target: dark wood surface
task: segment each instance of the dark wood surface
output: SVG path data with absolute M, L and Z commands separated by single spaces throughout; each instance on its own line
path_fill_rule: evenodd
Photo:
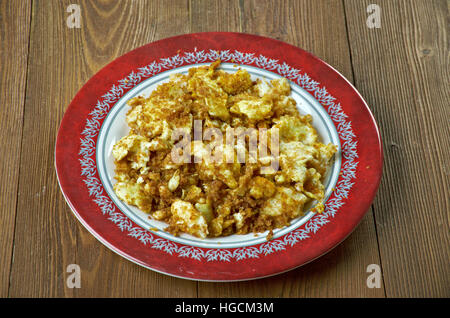
M 0 193 L 0 297 L 450 297 L 449 266 L 449 130 L 450 106 L 449 99 L 448 0 L 375 0 L 381 9 L 381 28 L 369 29 L 366 24 L 368 0 L 336 0 L 272 1 L 250 0 L 208 1 L 186 0 L 154 1 L 0 0 L 0 60 L 1 82 L 0 142 L 2 154 L 0 173 L 3 181 Z M 378 122 L 384 144 L 385 162 L 382 181 L 376 199 L 360 225 L 343 243 L 321 258 L 289 272 L 260 280 L 232 283 L 211 283 L 190 281 L 166 276 L 140 267 L 113 253 L 88 233 L 72 214 L 59 188 L 54 168 L 54 146 L 59 123 L 70 101 L 87 80 L 111 60 L 135 48 L 153 41 L 175 35 L 203 31 L 232 31 L 263 35 L 287 42 L 309 51 L 332 65 L 353 83 L 367 101 Z M 382 270 L 382 288 L 367 288 L 368 264 L 379 264 Z M 68 289 L 66 267 L 77 263 L 81 269 L 81 288 Z M 81 27 L 72 29 L 66 26 L 69 4 L 79 4 L 81 9 Z

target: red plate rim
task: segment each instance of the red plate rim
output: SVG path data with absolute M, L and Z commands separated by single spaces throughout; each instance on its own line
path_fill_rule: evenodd
M 57 137 L 55 151 L 55 166 L 60 187 L 67 202 L 76 217 L 96 238 L 113 251 L 135 263 L 158 272 L 181 278 L 206 281 L 239 281 L 265 277 L 281 273 L 305 264 L 325 254 L 344 240 L 357 226 L 369 208 L 376 194 L 382 174 L 383 154 L 381 138 L 374 118 L 367 104 L 352 84 L 330 65 L 302 49 L 274 39 L 250 34 L 225 32 L 207 32 L 181 35 L 156 41 L 138 48 L 116 59 L 97 72 L 78 92 L 67 109 L 61 122 Z M 299 228 L 279 238 L 253 246 L 241 248 L 202 248 L 188 246 L 159 237 L 157 233 L 139 227 L 126 217 L 110 200 L 97 177 L 95 154 L 96 133 L 107 113 L 119 98 L 138 83 L 161 72 L 181 66 L 212 61 L 217 57 L 238 64 L 251 65 L 277 73 L 287 78 L 309 92 L 327 111 L 338 129 L 341 143 L 343 174 L 338 179 L 336 190 L 328 200 L 325 214 L 315 216 Z

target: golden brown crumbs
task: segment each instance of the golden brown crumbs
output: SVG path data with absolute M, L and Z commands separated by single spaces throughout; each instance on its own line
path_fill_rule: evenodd
M 319 213 L 323 211 L 324 187 L 322 180 L 331 159 L 336 151 L 336 146 L 332 144 L 325 145 L 319 141 L 317 133 L 311 124 L 311 115 L 300 116 L 294 99 L 290 97 L 290 84 L 283 78 L 270 81 L 252 80 L 249 73 L 241 68 L 231 74 L 219 69 L 220 60 L 209 65 L 189 69 L 188 74 L 174 74 L 169 82 L 161 84 L 148 97 L 138 96 L 127 102 L 130 107 L 126 117 L 131 132 L 115 144 L 112 151 L 115 161 L 115 192 L 121 200 L 150 214 L 151 218 L 168 223 L 166 230 L 174 235 L 186 233 L 202 238 L 264 232 L 268 231 L 267 240 L 272 238 L 274 229 L 289 225 L 292 220 L 303 215 L 309 203 L 316 202 L 314 210 Z M 207 149 L 212 149 L 211 153 L 219 153 L 219 147 L 212 147 L 214 139 L 173 139 L 173 133 L 181 129 L 186 135 L 194 136 L 195 123 L 199 123 L 204 133 L 207 128 L 213 128 L 225 135 L 230 128 L 243 132 L 252 127 L 252 134 L 243 135 L 243 143 L 231 147 L 223 146 L 220 150 L 234 158 L 231 162 L 214 162 L 204 155 Z M 268 149 L 267 154 L 250 161 L 251 154 L 247 149 L 254 137 L 258 140 L 257 149 Z M 244 148 L 245 163 L 237 159 L 239 147 Z M 173 154 L 191 160 L 187 162 L 175 162 Z M 278 144 L 263 136 L 278 136 Z M 188 153 L 184 155 L 180 145 L 188 148 Z M 273 169 L 272 163 L 278 163 L 277 169 Z

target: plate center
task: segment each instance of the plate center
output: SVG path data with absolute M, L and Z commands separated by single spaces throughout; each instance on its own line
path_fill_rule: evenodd
M 230 248 L 241 247 L 263 243 L 266 239 L 268 232 L 262 233 L 251 233 L 244 235 L 236 234 L 224 237 L 201 239 L 185 233 L 175 236 L 165 231 L 166 223 L 149 218 L 149 214 L 142 211 L 121 201 L 116 195 L 113 189 L 115 171 L 114 159 L 112 155 L 112 150 L 115 143 L 130 132 L 125 119 L 129 108 L 127 101 L 132 98 L 141 95 L 147 97 L 160 84 L 169 81 L 170 74 L 177 73 L 187 73 L 190 68 L 211 64 L 203 63 L 185 66 L 164 72 L 143 81 L 129 91 L 113 106 L 102 124 L 97 141 L 96 154 L 97 167 L 101 181 L 107 193 L 117 207 L 129 218 L 135 223 L 159 236 L 182 244 L 199 247 L 216 248 Z M 333 163 L 324 179 L 325 191 L 325 200 L 329 197 L 338 180 L 341 163 L 341 157 L 339 137 L 333 122 L 325 110 L 312 95 L 291 81 L 291 96 L 296 102 L 301 115 L 310 114 L 312 118 L 312 124 L 323 143 L 333 143 L 339 147 Z M 292 220 L 289 226 L 273 230 L 273 238 L 280 237 L 306 223 L 315 214 L 309 211 L 302 217 Z M 250 66 L 239 65 L 239 67 L 248 71 L 254 81 L 258 78 L 266 80 L 281 78 L 278 74 Z M 238 71 L 234 64 L 228 63 L 222 63 L 220 68 L 230 73 Z

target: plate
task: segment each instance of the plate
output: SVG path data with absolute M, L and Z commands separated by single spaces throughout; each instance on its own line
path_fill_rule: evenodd
M 60 187 L 69 206 L 79 221 L 99 240 L 116 253 L 137 264 L 158 272 L 182 278 L 206 281 L 238 281 L 266 277 L 287 271 L 307 263 L 326 253 L 345 239 L 357 226 L 369 208 L 380 182 L 383 158 L 381 141 L 376 123 L 366 103 L 354 87 L 340 74 L 328 64 L 302 49 L 273 39 L 241 33 L 209 32 L 183 35 L 157 41 L 136 49 L 118 58 L 103 68 L 82 87 L 66 110 L 58 132 L 55 151 L 55 166 Z M 113 192 L 114 176 L 114 164 L 111 152 L 114 143 L 129 132 L 124 118 L 128 108 L 126 101 L 137 95 L 146 96 L 159 84 L 169 79 L 170 73 L 186 73 L 189 68 L 211 63 L 218 59 L 222 61 L 221 68 L 233 73 L 239 68 L 245 68 L 253 78 L 271 79 L 285 77 L 290 81 L 292 93 L 301 114 L 312 114 L 314 126 L 323 142 L 338 144 L 338 151 L 324 181 L 327 199 L 324 212 L 319 214 L 309 211 L 303 217 L 293 220 L 289 226 L 274 231 L 272 239 L 267 240 L 267 233 L 229 236 L 223 238 L 199 239 L 186 234 L 174 236 L 164 231 L 165 224 L 148 218 L 146 214 L 120 201 Z

